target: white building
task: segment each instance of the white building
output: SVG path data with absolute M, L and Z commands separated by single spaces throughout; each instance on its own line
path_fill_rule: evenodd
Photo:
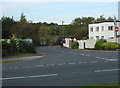
M 118 19 L 120 22 L 120 0 L 118 3 Z
M 114 22 L 112 21 L 105 21 L 103 22 L 96 23 L 92 24 L 89 24 L 89 39 L 96 39 L 94 40 L 101 39 L 107 39 L 105 40 L 111 39 L 115 39 L 116 38 L 116 34 L 114 28 Z M 117 23 L 117 26 L 120 26 L 120 21 L 115 22 Z M 118 36 L 120 34 L 120 30 L 117 34 Z

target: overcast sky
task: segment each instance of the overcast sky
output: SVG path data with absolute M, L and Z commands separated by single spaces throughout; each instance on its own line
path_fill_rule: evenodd
M 108 0 L 100 2 L 94 2 L 94 0 L 93 0 L 90 2 L 89 2 L 86 0 L 84 1 L 86 2 L 81 2 L 84 0 L 77 2 L 73 2 L 72 0 L 68 2 L 63 2 L 66 0 L 60 2 L 53 0 L 50 1 L 52 2 L 49 2 L 46 0 L 43 2 L 34 0 L 34 1 L 32 0 L 28 2 L 27 1 L 21 2 L 16 2 L 13 0 L 10 1 L 12 2 L 8 2 L 7 0 L 4 0 L 4 2 L 2 2 L 2 16 L 7 16 L 11 17 L 13 16 L 15 20 L 19 21 L 18 20 L 20 19 L 20 15 L 23 11 L 26 16 L 27 20 L 32 20 L 34 22 L 49 22 L 47 23 L 54 22 L 60 24 L 61 24 L 62 19 L 66 25 L 72 22 L 72 20 L 76 18 L 77 17 L 88 17 L 88 16 L 97 18 L 98 17 L 102 14 L 104 14 L 104 16 L 108 18 L 109 16 L 114 17 L 112 16 L 117 16 L 118 18 L 118 1 L 114 0 L 109 0 L 109 3 Z M 21 1 L 23 0 L 19 0 Z

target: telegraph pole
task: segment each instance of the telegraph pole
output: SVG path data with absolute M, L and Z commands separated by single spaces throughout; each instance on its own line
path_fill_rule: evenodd
M 117 23 L 115 19 L 114 22 L 114 31 L 116 26 L 117 28 Z M 116 40 L 116 44 L 117 42 L 117 32 L 115 32 Z
M 62 29 L 63 27 L 62 32 L 62 36 L 64 39 L 64 26 L 63 28 L 64 21 L 62 21 Z

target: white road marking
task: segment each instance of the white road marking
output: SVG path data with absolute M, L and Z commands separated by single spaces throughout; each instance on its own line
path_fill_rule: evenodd
M 92 61 L 89 63 L 97 63 L 99 61 Z
M 91 55 L 87 55 L 85 56 L 89 56 Z
M 60 65 L 65 65 L 65 63 L 61 63 L 63 64 L 57 64 Z
M 77 64 L 75 63 L 67 63 L 70 64 Z
M 76 54 L 75 52 L 67 52 L 69 53 Z
M 80 55 L 84 55 L 86 54 L 82 54 Z
M 13 67 L 8 67 L 11 68 Z
M 103 59 L 108 59 L 106 58 L 100 58 Z
M 8 80 L 15 79 L 19 79 L 32 78 L 37 78 L 44 77 L 57 76 L 59 74 L 49 74 L 47 75 L 43 75 L 31 76 L 18 77 L 16 77 L 4 78 L 0 78 L 0 80 Z
M 98 58 L 102 58 L 100 57 L 95 57 Z
M 107 70 L 97 70 L 94 72 L 105 72 L 112 71 L 116 71 L 120 70 L 120 69 L 111 69 Z
M 48 64 L 45 66 L 54 66 L 56 64 Z
M 23 66 L 23 68 L 30 68 L 32 66 Z
M 105 60 L 112 61 L 119 61 L 116 59 L 107 59 Z
M 37 65 L 34 67 L 40 67 L 45 65 Z
M 19 67 L 15 67 L 13 68 L 17 68 Z

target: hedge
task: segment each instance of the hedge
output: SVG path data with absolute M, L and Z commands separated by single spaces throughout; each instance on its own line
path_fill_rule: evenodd
M 78 49 L 79 47 L 79 43 L 77 42 L 73 42 L 71 48 L 74 49 Z
M 99 39 L 96 43 L 94 47 L 96 50 L 104 49 L 102 45 L 103 43 L 108 42 L 104 39 Z

